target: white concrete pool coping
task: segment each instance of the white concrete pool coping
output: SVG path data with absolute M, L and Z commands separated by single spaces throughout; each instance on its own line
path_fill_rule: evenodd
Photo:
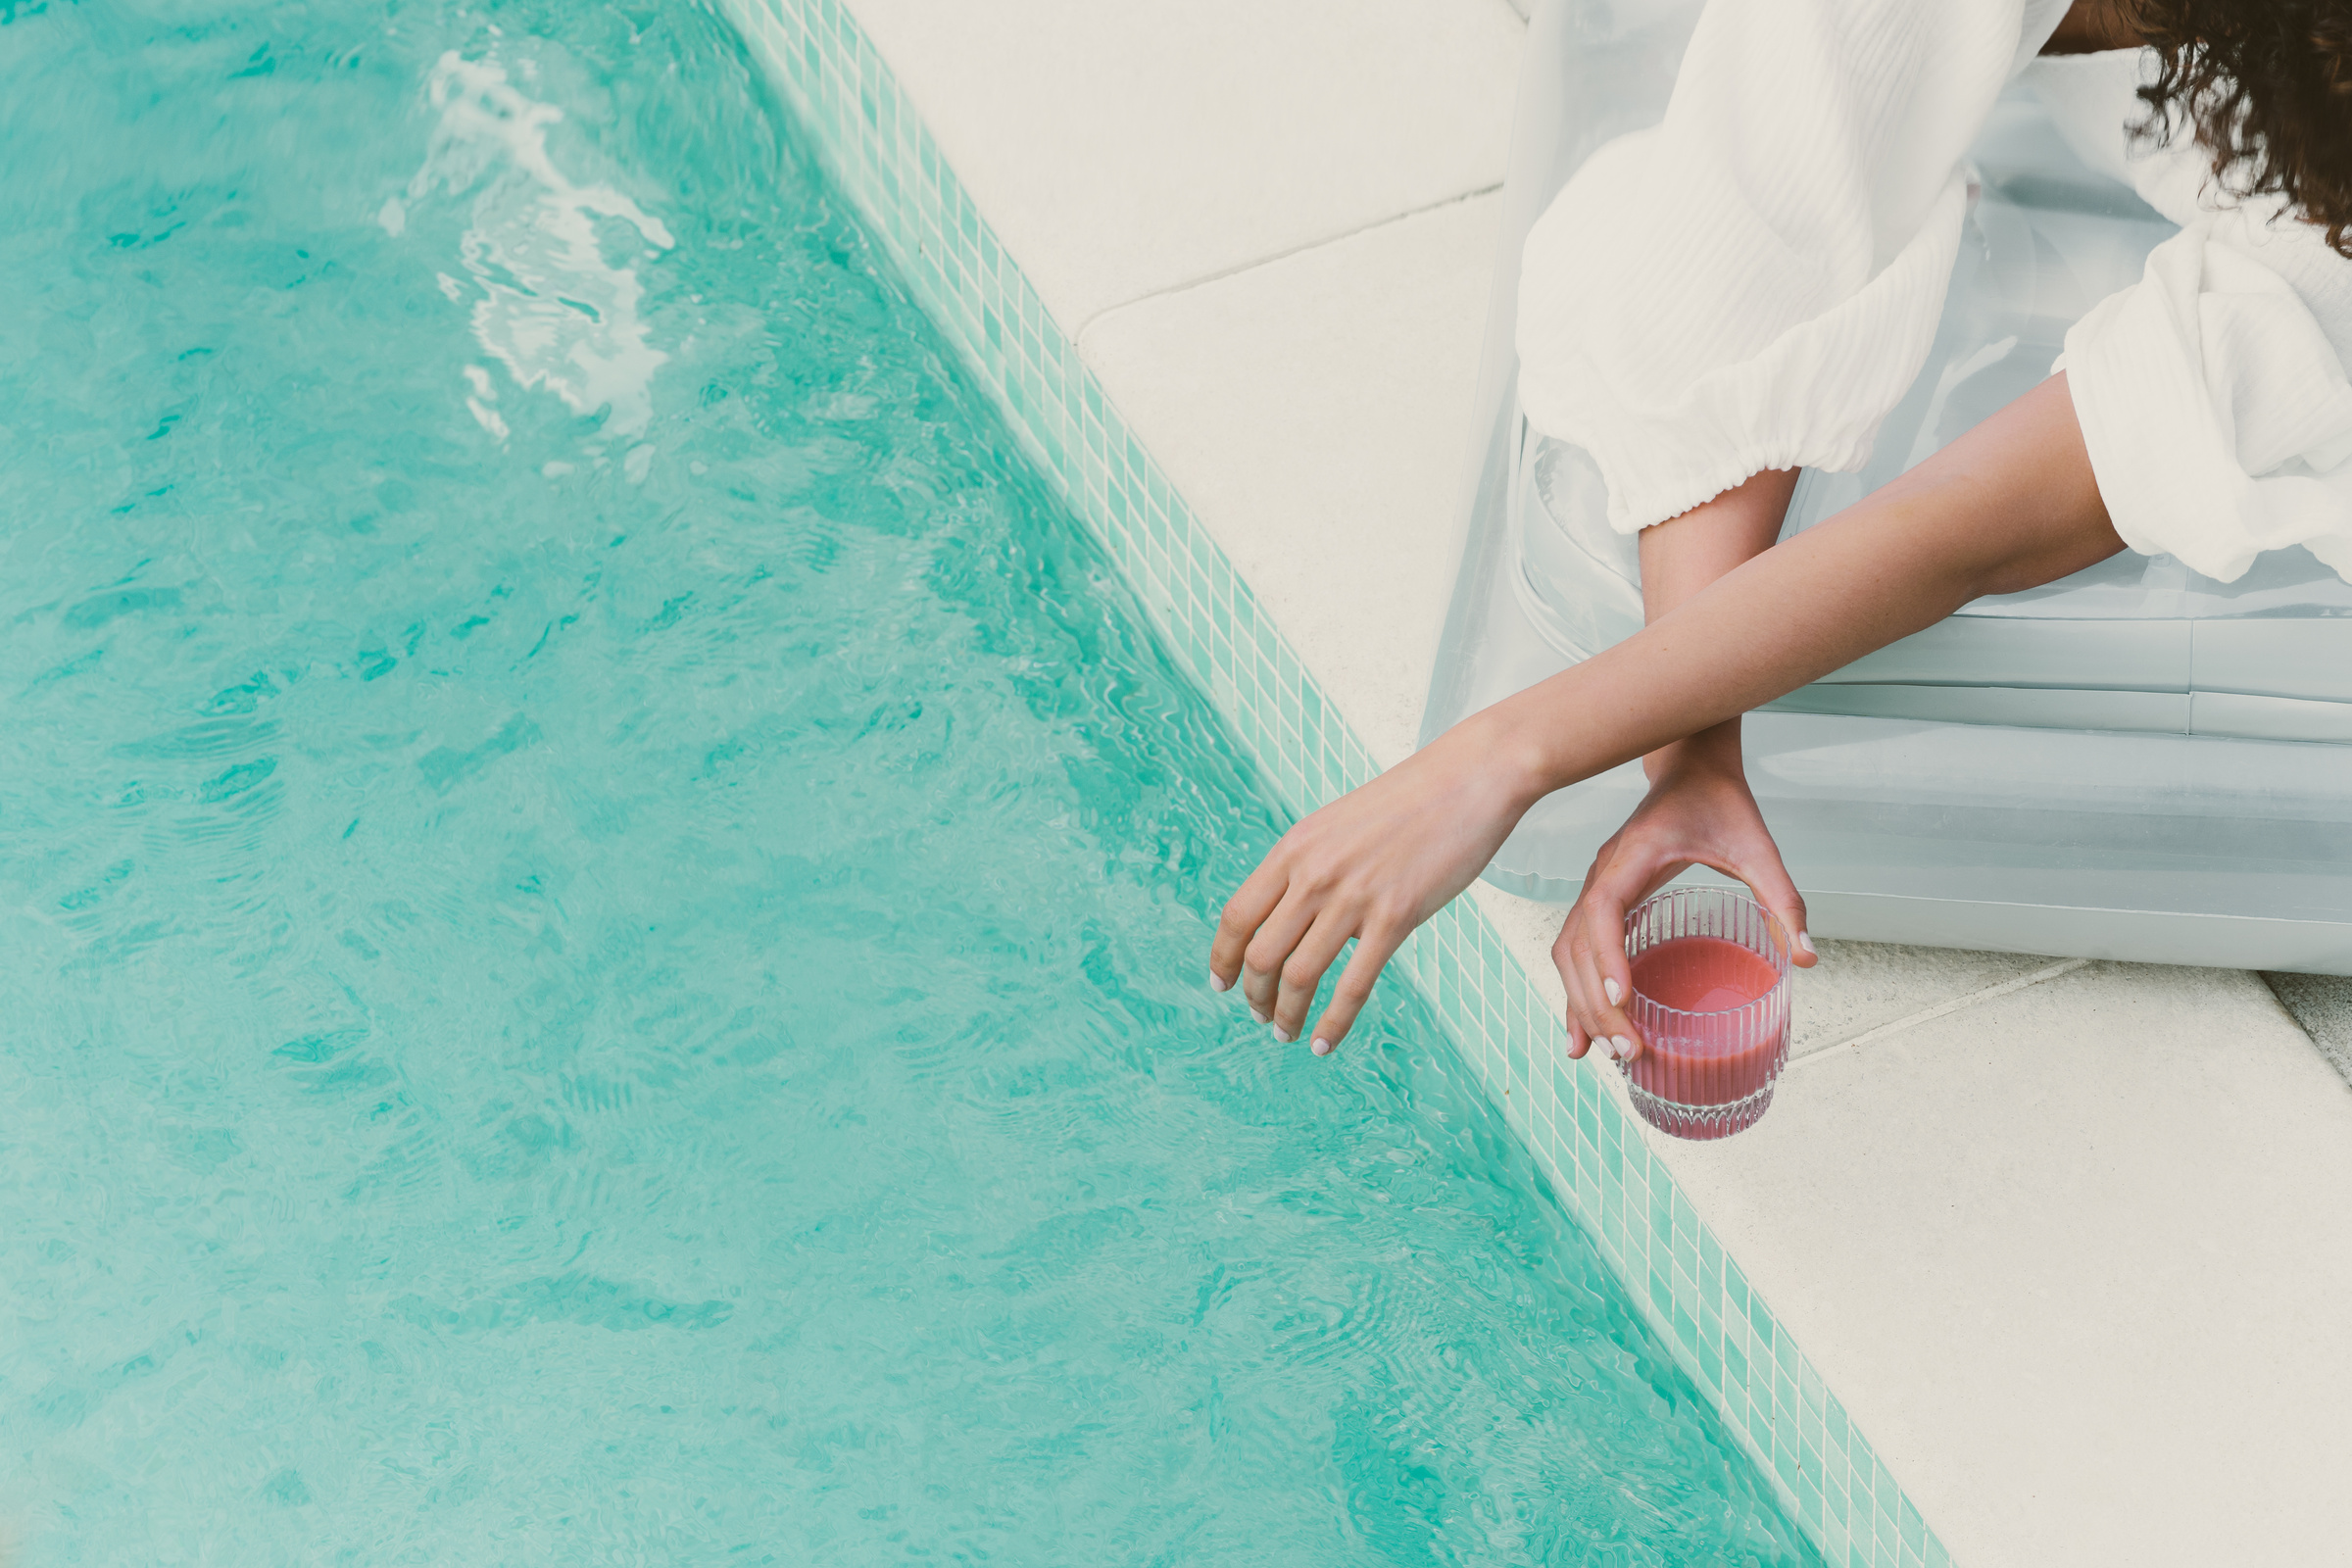
M 1967 1564 L 2295 1562 L 2340 1557 L 2352 1442 L 2352 1338 L 2335 1331 L 2352 1266 L 2352 1092 L 2258 976 L 1838 943 L 1800 983 L 1797 1056 L 1772 1112 L 1752 1133 L 1714 1147 L 1650 1140 L 1716 1234 L 1805 1349 L 1957 1560 Z M 1382 765 L 1410 752 L 1460 550 L 1455 527 L 1521 21 L 1504 0 L 847 0 L 1001 242 L 1109 396 Z M 1560 999 L 1545 954 L 1557 913 L 1480 885 L 1475 896 L 1551 1004 Z

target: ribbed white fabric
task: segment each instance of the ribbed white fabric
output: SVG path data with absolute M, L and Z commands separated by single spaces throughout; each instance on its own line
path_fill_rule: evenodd
M 2063 0 L 1714 0 L 1701 15 L 1663 124 L 1601 148 L 1553 202 L 1527 240 L 1519 315 L 1522 406 L 1537 429 L 1587 448 L 1609 485 L 1611 525 L 1627 533 L 1684 512 L 1767 467 L 1859 468 L 1883 420 L 1920 370 L 1941 310 L 1966 200 L 1963 157 L 2006 79 L 2024 69 L 2081 157 L 2131 184 L 2184 230 L 2151 255 L 2143 281 L 2095 306 L 2070 333 L 2062 359 L 2103 497 L 2126 543 L 2229 581 L 2261 551 L 2298 543 L 2352 577 L 2352 266 L 2275 201 L 2237 204 L 2212 185 L 2206 158 L 2189 142 L 2134 155 L 2126 143 L 2145 56 L 2139 51 L 2034 60 L 2065 9 Z
M 2065 13 L 2060 0 L 1712 0 L 1698 21 L 1662 123 L 1596 151 L 1533 226 L 1525 246 L 1518 318 L 1521 405 L 1537 429 L 1587 448 L 1609 486 L 1611 525 L 1627 533 L 1696 506 L 1764 468 L 1802 466 L 1848 471 L 1866 461 L 1879 425 L 1925 362 L 1953 264 L 1967 197 L 1962 158 L 2005 82 L 2034 54 Z

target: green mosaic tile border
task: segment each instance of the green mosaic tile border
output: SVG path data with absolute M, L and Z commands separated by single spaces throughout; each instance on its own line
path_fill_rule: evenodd
M 1178 657 L 1218 705 L 1293 810 L 1303 812 L 1372 778 L 1379 769 L 1232 565 L 1119 416 L 970 200 L 890 71 L 839 0 L 721 0 L 722 8 L 817 139 L 822 156 L 892 252 L 920 303 L 960 349 L 1046 474 L 1121 567 Z M 1485 914 L 1463 898 L 1427 924 L 1393 964 L 1428 998 L 1485 1085 L 1664 1341 L 1763 1469 L 1786 1508 L 1837 1568 L 1949 1568 L 1948 1554 L 1813 1368 L 1712 1234 L 1595 1068 L 1564 1058 L 1556 1021 Z

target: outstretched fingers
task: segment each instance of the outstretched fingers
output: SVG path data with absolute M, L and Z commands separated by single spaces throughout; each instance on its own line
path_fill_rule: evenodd
M 1294 880 L 1273 911 L 1267 915 L 1249 942 L 1243 956 L 1240 985 L 1255 1019 L 1262 1024 L 1274 1022 L 1285 968 L 1328 909 L 1329 900 L 1310 893 L 1300 882 Z
M 1270 857 L 1225 905 L 1211 944 L 1211 987 L 1222 992 L 1239 986 L 1259 1021 L 1268 1023 L 1285 1044 L 1299 1039 L 1321 982 L 1352 939 L 1357 945 L 1312 1033 L 1316 1055 L 1329 1054 L 1346 1038 L 1368 1000 L 1379 974 L 1412 929 L 1412 921 L 1376 913 L 1367 917 L 1351 899 L 1312 896 Z
M 1355 932 L 1355 918 L 1336 906 L 1325 906 L 1310 927 L 1277 965 L 1278 988 L 1271 1013 L 1271 1026 L 1276 1039 L 1286 1044 L 1297 1041 L 1324 974 Z
M 1211 988 L 1222 993 L 1244 979 L 1245 957 L 1261 929 L 1278 908 L 1288 890 L 1288 876 L 1270 855 L 1237 890 L 1222 909 L 1212 944 L 1210 959 Z M 1254 1000 L 1251 1006 L 1265 1016 Z
M 1488 722 L 1476 730 L 1458 726 L 1377 778 L 1314 812 L 1288 831 L 1225 907 L 1211 946 L 1211 983 L 1223 990 L 1239 985 L 1262 1018 L 1295 1039 L 1312 1012 L 1317 986 L 1354 938 L 1363 948 L 1347 967 L 1348 992 L 1319 1035 L 1328 1047 L 1337 1043 L 1383 963 L 1407 932 L 1470 885 L 1524 809 L 1536 764 L 1523 756 L 1497 759 L 1498 745 Z
M 1315 1025 L 1312 1048 L 1316 1055 L 1329 1055 L 1347 1036 L 1369 998 L 1379 974 L 1412 929 L 1407 921 L 1375 919 L 1359 931 L 1356 949 L 1334 990 L 1333 997 Z

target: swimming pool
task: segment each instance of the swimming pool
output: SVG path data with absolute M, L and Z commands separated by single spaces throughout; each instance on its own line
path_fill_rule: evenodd
M 1277 1046 L 1200 983 L 1206 913 L 1277 831 L 1263 789 L 796 145 L 730 33 L 697 7 L 92 4 L 0 7 L 5 171 L 0 258 L 22 307 L 0 341 L 0 617 L 10 687 L 0 753 L 6 1046 L 0 1053 L 0 1520 L 24 1561 L 884 1561 L 1813 1560 L 1416 1005 L 1397 991 L 1335 1062 Z

